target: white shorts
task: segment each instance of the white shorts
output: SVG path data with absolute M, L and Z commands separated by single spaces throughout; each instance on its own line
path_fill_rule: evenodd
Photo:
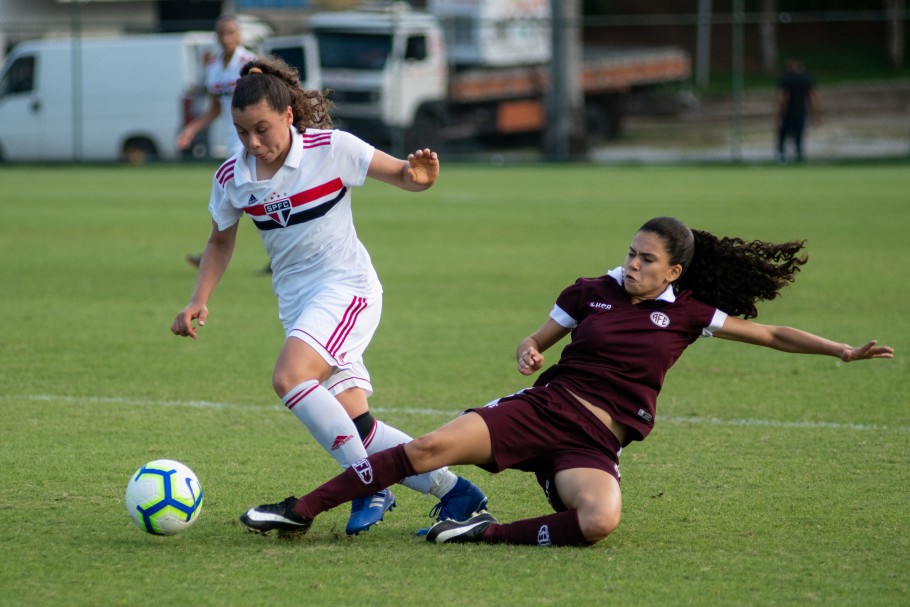
M 357 387 L 365 390 L 368 397 L 373 393 L 369 374 L 363 361 L 363 355 L 379 324 L 382 306 L 382 291 L 375 291 L 369 296 L 335 286 L 328 286 L 317 293 L 305 304 L 303 311 L 287 332 L 287 337 L 300 339 L 312 347 L 335 371 L 322 385 L 332 394 L 336 395 L 350 388 Z

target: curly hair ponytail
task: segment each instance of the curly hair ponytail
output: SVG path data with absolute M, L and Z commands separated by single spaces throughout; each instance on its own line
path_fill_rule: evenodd
M 321 92 L 302 88 L 300 84 L 298 71 L 277 57 L 269 56 L 251 61 L 244 65 L 233 94 L 231 108 L 240 110 L 265 100 L 271 109 L 281 113 L 288 107 L 292 107 L 293 117 L 293 124 L 298 131 L 302 132 L 307 128 L 329 129 L 333 126 L 330 111 L 333 105 Z
M 778 244 L 759 241 L 746 241 L 740 238 L 719 237 L 705 231 L 691 230 L 674 218 L 661 217 L 650 220 L 642 226 L 641 231 L 652 232 L 662 237 L 666 245 L 671 265 L 679 264 L 683 265 L 683 274 L 674 284 L 675 291 L 690 290 L 695 297 L 732 315 L 753 318 L 758 315 L 755 303 L 759 301 L 775 299 L 783 288 L 793 281 L 801 266 L 807 262 L 807 256 L 798 257 L 806 241 L 794 241 Z

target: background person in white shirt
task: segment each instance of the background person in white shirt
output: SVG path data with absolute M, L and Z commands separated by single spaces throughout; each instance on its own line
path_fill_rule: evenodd
M 177 146 L 181 149 L 188 148 L 197 134 L 208 127 L 220 117 L 228 157 L 242 151 L 243 147 L 237 135 L 229 110 L 233 91 L 243 65 L 256 58 L 255 54 L 241 45 L 241 32 L 236 18 L 231 15 L 223 15 L 216 20 L 215 31 L 220 49 L 216 55 L 206 63 L 205 86 L 210 98 L 209 110 L 188 123 L 178 135 Z
M 241 45 L 241 32 L 236 18 L 232 15 L 223 15 L 216 20 L 215 31 L 220 49 L 218 53 L 207 61 L 205 75 L 205 86 L 210 98 L 209 110 L 186 124 L 178 136 L 177 145 L 179 149 L 186 149 L 191 146 L 197 134 L 207 128 L 220 117 L 221 126 L 228 158 L 244 150 L 234 126 L 229 109 L 234 88 L 239 77 L 241 68 L 247 63 L 255 59 L 256 55 Z M 201 254 L 190 254 L 185 258 L 189 264 L 198 267 L 201 258 Z M 268 264 L 264 271 L 269 271 Z

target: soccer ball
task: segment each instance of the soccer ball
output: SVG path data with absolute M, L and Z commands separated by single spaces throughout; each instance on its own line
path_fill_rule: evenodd
M 203 492 L 197 477 L 188 467 L 177 461 L 163 459 L 150 462 L 138 469 L 131 478 L 126 488 L 125 501 L 127 510 L 133 520 L 142 530 L 154 535 L 172 535 L 182 531 L 191 526 L 199 516 L 203 500 Z

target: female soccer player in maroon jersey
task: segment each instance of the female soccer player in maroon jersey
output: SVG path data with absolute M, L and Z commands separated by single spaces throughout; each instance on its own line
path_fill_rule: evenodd
M 803 242 L 777 244 L 720 237 L 690 229 L 677 219 L 660 217 L 646 222 L 634 237 L 623 265 L 601 277 L 579 279 L 560 294 L 547 322 L 520 344 L 516 352 L 519 372 L 528 376 L 544 366 L 543 352 L 571 333 L 558 363 L 546 370 L 531 388 L 468 412 L 433 432 L 355 463 L 345 472 L 305 496 L 251 509 L 240 520 L 254 531 L 287 530 L 306 531 L 319 513 L 387 486 L 407 476 L 447 465 L 472 464 L 493 472 L 509 468 L 534 472 L 556 513 L 502 525 L 486 511 L 462 521 L 444 520 L 431 527 L 429 541 L 585 546 L 606 538 L 618 525 L 621 513 L 619 454 L 623 446 L 646 437 L 654 425 L 656 400 L 666 373 L 688 345 L 700 337 L 713 336 L 788 352 L 834 356 L 846 361 L 893 357 L 893 349 L 871 341 L 857 348 L 797 329 L 756 323 L 756 301 L 773 299 L 794 277 L 807 258 L 799 256 Z

